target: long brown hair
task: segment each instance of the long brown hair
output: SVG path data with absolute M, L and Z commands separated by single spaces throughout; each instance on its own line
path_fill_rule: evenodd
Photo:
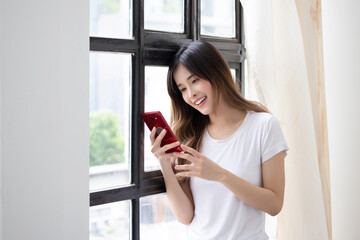
M 219 51 L 212 45 L 204 41 L 194 41 L 182 46 L 176 54 L 169 67 L 167 79 L 167 86 L 171 101 L 171 125 L 175 134 L 179 141 L 197 150 L 199 150 L 205 128 L 210 121 L 209 116 L 203 115 L 198 111 L 187 104 L 183 99 L 182 94 L 174 81 L 174 73 L 180 63 L 190 72 L 200 78 L 208 80 L 212 85 L 215 96 L 215 103 L 219 100 L 220 96 L 224 99 L 226 103 L 235 108 L 241 110 L 247 110 L 257 112 L 268 112 L 267 108 L 259 103 L 247 100 L 243 96 L 234 81 L 229 67 Z

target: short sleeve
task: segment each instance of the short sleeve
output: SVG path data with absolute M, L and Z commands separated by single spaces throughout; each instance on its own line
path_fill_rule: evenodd
M 277 118 L 273 116 L 271 116 L 271 117 L 267 122 L 265 128 L 264 126 L 264 131 L 262 139 L 261 148 L 261 159 L 262 163 L 263 163 L 282 151 L 285 151 L 285 156 L 288 149 L 288 146 L 285 140 L 283 133 L 281 129 L 280 124 Z

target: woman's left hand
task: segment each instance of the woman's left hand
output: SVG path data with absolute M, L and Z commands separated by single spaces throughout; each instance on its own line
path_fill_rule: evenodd
M 224 169 L 214 162 L 205 156 L 194 149 L 189 147 L 185 145 L 181 145 L 181 148 L 188 153 L 181 153 L 173 152 L 174 156 L 188 160 L 192 164 L 179 165 L 175 165 L 175 169 L 182 172 L 177 173 L 178 176 L 191 177 L 193 176 L 213 181 L 219 181 L 224 174 L 225 169 Z

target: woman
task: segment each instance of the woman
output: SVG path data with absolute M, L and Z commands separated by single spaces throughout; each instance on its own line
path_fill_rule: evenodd
M 156 128 L 152 129 L 151 135 L 152 151 L 159 161 L 165 182 L 170 206 L 179 222 L 187 225 L 186 235 L 190 239 L 196 240 L 201 239 L 268 239 L 265 230 L 265 213 L 275 216 L 280 212 L 283 204 L 284 188 L 284 159 L 288 148 L 282 133 L 278 120 L 268 112 L 266 108 L 258 103 L 249 101 L 242 97 L 233 80 L 229 67 L 216 48 L 204 41 L 196 41 L 183 46 L 177 53 L 169 68 L 168 77 L 168 91 L 171 98 L 172 106 L 171 124 L 175 134 L 180 142 L 170 144 L 160 147 L 160 142 L 166 133 L 164 129 L 155 139 Z M 166 151 L 180 144 L 184 152 L 167 154 Z

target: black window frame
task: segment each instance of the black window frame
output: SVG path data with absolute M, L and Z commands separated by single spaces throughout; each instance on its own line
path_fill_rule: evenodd
M 131 239 L 140 239 L 140 198 L 146 196 L 165 192 L 165 187 L 163 178 L 160 170 L 146 172 L 144 169 L 144 126 L 141 118 L 141 114 L 144 110 L 144 76 L 145 66 L 168 66 L 170 60 L 182 44 L 197 40 L 203 40 L 207 41 L 216 47 L 220 51 L 231 68 L 236 69 L 236 83 L 243 93 L 244 87 L 244 67 L 243 63 L 245 58 L 244 36 L 243 25 L 243 11 L 239 0 L 235 0 L 236 14 L 236 35 L 234 39 L 206 36 L 200 36 L 200 9 L 201 0 L 184 0 L 184 33 L 175 33 L 146 30 L 144 28 L 144 0 L 132 0 L 133 16 L 133 39 L 120 39 L 97 37 L 90 36 L 90 51 L 95 52 L 132 53 L 132 79 L 131 98 L 130 161 L 131 181 L 130 185 L 114 187 L 110 189 L 94 191 L 90 192 L 90 207 L 99 205 L 127 200 L 131 200 Z

